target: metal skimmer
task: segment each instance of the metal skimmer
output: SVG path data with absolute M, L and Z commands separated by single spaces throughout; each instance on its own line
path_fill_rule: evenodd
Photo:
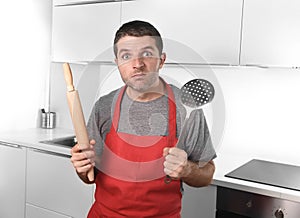
M 186 132 L 188 127 L 187 123 L 189 123 L 187 121 L 192 111 L 199 108 L 204 105 L 211 102 L 214 98 L 215 90 L 213 86 L 209 81 L 202 79 L 193 79 L 195 80 L 191 80 L 185 84 L 184 85 L 181 89 L 181 91 L 180 95 L 182 104 L 188 107 L 185 107 L 187 111 L 186 117 L 181 131 Z M 184 139 L 182 138 L 182 134 L 180 134 L 178 139 L 177 146 L 177 147 L 183 149 L 184 151 Z M 172 181 L 172 178 L 168 175 L 166 175 L 164 181 L 167 185 L 168 184 Z
M 195 79 L 186 83 L 181 89 L 181 100 L 183 104 L 187 106 L 192 108 L 196 108 L 211 102 L 214 97 L 215 90 L 212 84 L 206 80 L 202 79 Z

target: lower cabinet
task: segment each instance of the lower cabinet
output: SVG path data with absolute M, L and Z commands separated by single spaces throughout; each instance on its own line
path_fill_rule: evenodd
M 184 218 L 211 218 L 215 217 L 216 205 L 216 201 L 217 187 L 213 185 L 210 185 L 206 187 L 196 188 L 191 187 L 184 184 L 183 186 L 184 190 L 182 205 L 182 209 L 181 216 Z
M 48 217 L 55 218 L 69 217 L 78 218 L 82 218 L 87 216 L 88 211 L 92 204 L 93 200 L 93 185 L 86 185 L 79 179 L 70 161 L 70 157 L 69 156 L 32 149 L 28 149 L 27 154 L 27 164 L 26 199 L 27 205 L 26 218 Z M 40 214 L 39 217 L 35 215 Z M 44 216 L 41 214 L 47 214 Z
M 93 202 L 94 185 L 85 185 L 78 177 L 70 161 L 70 157 L 56 153 L 26 148 L 16 145 L 0 142 L 0 214 L 0 218 L 20 218 L 24 217 L 29 218 L 82 218 L 87 217 L 87 214 Z M 215 216 L 216 196 L 216 186 L 211 185 L 203 188 L 193 188 L 184 184 L 184 190 L 182 208 L 182 217 L 192 218 L 205 217 L 209 218 Z
M 28 204 L 26 204 L 26 218 L 71 218 L 70 216 L 66 216 L 55 212 L 32 205 Z
M 24 217 L 25 209 L 24 211 L 25 197 L 25 192 L 26 154 L 26 148 L 19 146 L 19 145 L 2 142 L 0 142 L 0 205 L 0 218 L 19 218 Z

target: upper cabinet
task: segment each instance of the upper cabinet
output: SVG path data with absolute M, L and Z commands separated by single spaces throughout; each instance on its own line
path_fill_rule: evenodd
M 101 3 L 108 2 L 112 2 L 123 1 L 121 0 L 53 0 L 53 4 L 54 6 L 58 6 L 75 5 L 88 4 Z
M 242 0 L 228 0 L 224 1 L 216 0 L 191 0 L 187 1 L 181 0 L 137 0 L 135 1 L 128 1 L 122 2 L 122 13 L 121 22 L 124 23 L 128 21 L 138 19 L 148 21 L 154 25 L 160 32 L 164 39 L 165 47 L 165 51 L 167 54 L 167 63 L 183 63 L 214 64 L 239 65 L 240 36 L 242 11 Z
M 300 67 L 300 19 L 300 0 L 291 0 L 287 1 L 283 0 L 245 0 L 244 5 L 241 54 L 241 65 L 255 65 L 268 66 L 291 67 Z
M 105 61 L 112 62 L 114 59 L 112 47 L 114 35 L 120 24 L 120 18 L 121 2 L 110 2 L 94 3 L 59 6 L 59 2 L 62 3 L 62 1 L 54 1 L 53 11 L 52 42 L 52 61 L 62 62 L 63 61 L 71 62 L 86 61 Z
M 228 0 L 224 1 L 216 0 L 135 0 L 131 1 L 111 0 L 53 0 L 52 53 L 52 61 L 61 62 L 65 61 L 72 62 L 90 61 L 113 62 L 114 58 L 112 46 L 115 33 L 122 23 L 136 19 L 148 21 L 154 25 L 160 32 L 164 40 L 164 50 L 167 54 L 167 63 L 233 65 L 250 65 L 284 67 L 300 67 L 300 12 L 300 1 L 296 0 L 285 1 L 281 0 Z
M 145 20 L 151 22 L 161 33 L 164 40 L 168 63 L 224 64 L 227 65 L 238 65 L 239 58 L 240 38 L 241 21 L 242 13 L 242 0 L 228 0 L 224 1 L 214 0 L 192 0 L 186 1 L 180 0 L 144 0 L 128 1 L 94 0 L 90 1 L 84 0 L 53 0 L 53 17 L 52 56 L 52 61 L 60 62 L 65 61 L 73 62 L 80 61 L 114 61 L 112 46 L 114 35 L 121 23 L 136 19 Z

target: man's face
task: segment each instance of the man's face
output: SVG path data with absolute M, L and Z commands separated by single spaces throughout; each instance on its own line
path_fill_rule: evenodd
M 118 41 L 117 46 L 117 53 L 116 62 L 121 75 L 122 79 L 127 86 L 139 92 L 145 92 L 153 87 L 158 84 L 159 78 L 159 69 L 163 66 L 165 59 L 165 54 L 160 55 L 157 47 L 155 41 L 155 39 L 149 36 L 137 37 L 129 36 L 125 36 Z

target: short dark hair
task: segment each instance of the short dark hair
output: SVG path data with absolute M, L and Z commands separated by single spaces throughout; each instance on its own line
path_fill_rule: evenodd
M 158 30 L 151 24 L 147 22 L 138 20 L 134 20 L 123 24 L 116 33 L 115 35 L 113 49 L 114 47 L 114 53 L 117 58 L 117 47 L 116 45 L 119 40 L 123 37 L 128 36 L 140 37 L 145 36 L 152 36 L 155 40 L 156 41 L 156 45 L 159 51 L 159 54 L 162 54 L 163 46 L 163 44 L 161 36 Z

